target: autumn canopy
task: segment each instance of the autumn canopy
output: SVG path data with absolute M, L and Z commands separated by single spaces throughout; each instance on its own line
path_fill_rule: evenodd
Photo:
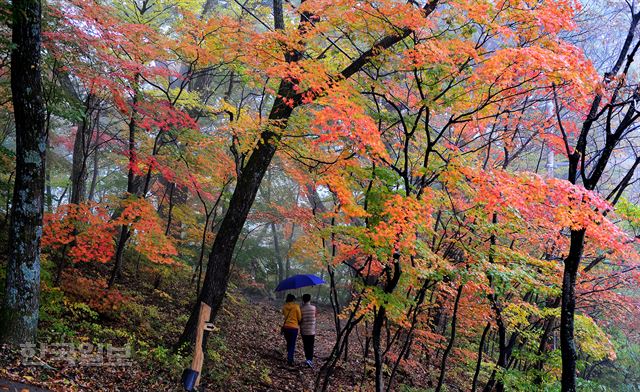
M 203 302 L 211 308 L 213 331 L 206 336 L 204 368 L 198 381 L 212 390 L 507 391 L 636 391 L 639 385 L 640 249 L 638 67 L 640 7 L 635 1 L 487 0 L 354 1 L 350 0 L 257 1 L 177 0 L 15 0 L 1 4 L 0 56 L 0 188 L 1 310 L 0 335 L 9 355 L 0 357 L 1 377 L 55 389 L 60 377 L 73 390 L 111 388 L 98 367 L 28 366 L 19 357 L 21 343 L 128 345 L 134 369 L 117 377 L 120 389 L 176 390 L 181 370 L 190 363 Z M 307 290 L 320 312 L 316 366 L 294 377 L 280 362 L 284 343 L 277 333 L 282 295 L 272 291 L 286 277 L 306 273 L 320 275 L 328 284 Z

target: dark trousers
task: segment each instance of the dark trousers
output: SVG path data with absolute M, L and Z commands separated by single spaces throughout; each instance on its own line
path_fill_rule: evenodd
M 302 337 L 303 344 L 304 348 L 305 358 L 308 360 L 313 360 L 314 347 L 315 335 L 301 335 Z
M 296 341 L 298 333 L 298 329 L 288 328 L 284 328 L 283 331 L 284 337 L 286 341 L 287 345 L 287 360 L 289 364 L 293 364 L 294 358 L 295 349 Z

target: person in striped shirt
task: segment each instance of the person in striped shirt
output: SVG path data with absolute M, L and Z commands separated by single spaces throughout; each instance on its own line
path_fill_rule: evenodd
M 316 330 L 316 307 L 310 303 L 311 299 L 310 294 L 304 294 L 302 298 L 304 304 L 301 306 L 302 320 L 300 326 L 301 337 L 302 337 L 307 366 L 313 367 L 313 361 L 314 345 Z

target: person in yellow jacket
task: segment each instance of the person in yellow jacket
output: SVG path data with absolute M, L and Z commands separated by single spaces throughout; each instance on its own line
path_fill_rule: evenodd
M 286 302 L 282 308 L 282 312 L 284 316 L 284 321 L 281 330 L 287 345 L 287 362 L 289 365 L 293 365 L 295 348 L 300 322 L 302 318 L 300 307 L 295 301 L 296 297 L 292 294 L 288 294 L 286 298 Z

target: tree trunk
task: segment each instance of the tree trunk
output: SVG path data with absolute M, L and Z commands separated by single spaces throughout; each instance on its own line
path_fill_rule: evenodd
M 454 309 L 453 309 L 451 325 L 451 333 L 448 345 L 447 346 L 443 353 L 438 383 L 435 392 L 440 392 L 442 388 L 446 371 L 446 365 L 448 357 L 455 343 L 456 332 L 457 322 L 457 315 L 458 311 L 459 303 L 464 285 L 462 284 L 458 287 L 454 305 Z
M 45 165 L 45 195 L 46 212 L 53 212 L 53 195 L 52 191 L 50 169 L 49 165 Z M 48 154 L 50 150 L 50 142 L 47 136 L 47 142 L 46 149 Z M 48 135 L 48 127 L 46 127 L 46 131 Z M 12 188 L 7 188 L 10 189 Z M 7 211 L 8 213 L 8 208 Z
M 229 206 L 217 233 L 210 253 L 202 289 L 193 308 L 184 330 L 177 345 L 193 344 L 195 340 L 200 302 L 208 304 L 211 308 L 210 322 L 215 320 L 225 295 L 229 279 L 229 273 L 234 249 L 264 176 L 276 151 L 276 143 L 281 138 L 279 134 L 267 129 L 261 133 L 259 142 L 252 152 L 244 167 L 240 169 L 236 186 L 229 202 Z M 301 104 L 301 96 L 295 92 L 295 82 L 290 80 L 282 80 L 268 118 L 271 123 L 278 129 L 285 129 L 294 107 Z M 279 17 L 282 6 L 282 1 L 274 0 L 274 28 L 284 30 L 284 23 L 283 18 Z M 297 62 L 303 55 L 299 52 L 285 54 L 286 62 Z
M 281 254 L 277 232 L 276 228 L 275 223 L 271 222 L 270 226 L 272 233 L 274 246 L 274 250 L 276 259 L 277 266 L 278 282 L 282 281 L 285 277 L 285 270 L 284 265 Z M 276 293 L 276 298 L 283 298 L 284 294 L 284 290 Z
M 509 361 L 518 336 L 517 332 L 512 333 L 508 341 L 507 340 L 507 329 L 502 316 L 502 307 L 492 294 L 489 297 L 496 315 L 496 323 L 498 331 L 498 340 L 499 352 L 497 364 L 492 373 L 488 382 L 483 391 L 488 392 L 492 391 L 495 386 L 497 392 L 505 392 L 505 387 L 502 377 L 496 378 L 498 368 L 504 373 L 509 367 Z
M 381 350 L 381 333 L 383 324 L 386 317 L 386 310 L 384 306 L 381 306 L 378 310 L 374 319 L 372 329 L 372 343 L 374 355 L 375 373 L 375 392 L 382 392 L 384 389 L 384 383 L 382 371 L 383 369 L 383 364 Z
M 10 249 L 7 267 L 5 294 L 1 317 L 2 341 L 11 344 L 19 344 L 35 341 L 37 331 L 40 287 L 40 246 L 44 200 L 46 147 L 47 139 L 40 61 L 41 57 L 41 4 L 39 0 L 12 0 L 12 39 L 13 47 L 11 57 L 11 84 L 16 130 L 16 172 L 9 238 Z
M 482 356 L 486 339 L 487 334 L 490 329 L 491 324 L 487 322 L 487 324 L 483 331 L 479 345 L 478 352 L 478 357 L 474 374 L 472 384 L 471 392 L 475 392 L 477 388 L 477 384 L 482 361 Z
M 72 161 L 70 203 L 78 204 L 85 200 L 86 192 L 86 183 L 88 175 L 87 167 L 87 163 L 89 156 L 93 125 L 91 120 L 92 112 L 93 99 L 90 94 L 86 100 L 85 105 L 84 118 L 77 126 L 76 134 L 74 140 L 74 147 Z
M 122 225 L 120 228 L 120 233 L 118 239 L 116 250 L 114 257 L 114 264 L 108 284 L 109 288 L 113 286 L 118 278 L 120 277 L 121 273 L 123 257 L 124 257 L 124 251 L 130 234 L 128 226 Z
M 571 232 L 571 242 L 569 254 L 565 260 L 562 290 L 560 333 L 562 360 L 562 373 L 561 388 L 562 392 L 576 392 L 576 366 L 577 354 L 574 336 L 575 296 L 575 286 L 578 268 L 581 260 L 585 236 L 585 229 L 581 230 L 575 230 Z
M 11 200 L 12 182 L 15 171 L 10 173 L 9 178 L 7 182 L 7 187 L 5 204 L 4 209 L 5 212 L 0 229 L 4 230 L 6 228 L 10 218 L 11 212 L 10 214 L 11 204 L 10 206 Z
M 173 196 L 176 185 L 175 183 L 168 183 L 169 191 L 168 201 L 169 205 L 166 219 L 167 221 L 165 232 L 165 236 L 168 236 L 170 232 L 173 216 L 173 209 L 174 205 L 173 204 L 174 198 Z M 159 215 L 163 216 L 162 209 L 162 204 L 159 208 Z
M 382 328 L 386 319 L 386 308 L 382 304 L 375 315 L 372 327 L 372 344 L 374 353 L 375 375 L 375 388 L 376 392 L 380 392 L 384 391 L 383 369 L 384 355 L 389 349 L 390 344 L 387 338 L 387 347 L 383 354 L 381 350 L 381 336 Z M 388 267 L 384 270 L 387 279 L 383 289 L 386 294 L 393 293 L 399 281 L 402 271 L 399 259 L 400 255 L 396 252 L 393 256 L 393 272 L 390 272 L 392 268 Z M 387 329 L 387 337 L 390 335 Z
M 133 168 L 135 164 L 136 146 L 136 129 L 137 103 L 139 98 L 138 83 L 140 75 L 136 75 L 134 83 L 135 89 L 132 101 L 132 112 L 128 127 L 129 132 L 128 139 L 128 143 L 129 167 L 127 177 L 127 197 L 137 193 L 139 187 Z M 112 270 L 110 279 L 108 284 L 109 288 L 113 286 L 120 275 L 122 267 L 124 250 L 130 235 L 128 225 L 121 226 L 119 235 L 117 241 L 116 251 L 114 257 L 114 265 Z
M 88 200 L 93 201 L 95 196 L 95 192 L 98 179 L 99 169 L 99 148 L 96 146 L 93 153 L 93 166 L 92 177 L 89 192 L 87 198 Z
M 556 318 L 555 316 L 549 316 L 544 319 L 544 327 L 542 336 L 540 338 L 540 342 L 538 347 L 537 356 L 538 357 L 534 366 L 537 371 L 537 373 L 534 380 L 534 384 L 538 385 L 542 385 L 543 381 L 543 374 L 545 359 L 545 354 L 547 342 L 552 331 Z M 560 304 L 560 297 L 558 297 L 552 301 L 554 302 L 547 302 L 547 308 L 557 308 Z
M 204 227 L 202 232 L 201 243 L 198 262 L 196 269 L 192 278 L 192 282 L 197 276 L 196 286 L 196 290 L 195 294 L 197 298 L 197 296 L 200 291 L 200 286 L 201 278 L 203 267 L 203 262 L 206 246 L 206 242 L 207 234 L 209 223 L 211 216 L 211 212 L 207 211 L 205 206 L 205 218 Z

